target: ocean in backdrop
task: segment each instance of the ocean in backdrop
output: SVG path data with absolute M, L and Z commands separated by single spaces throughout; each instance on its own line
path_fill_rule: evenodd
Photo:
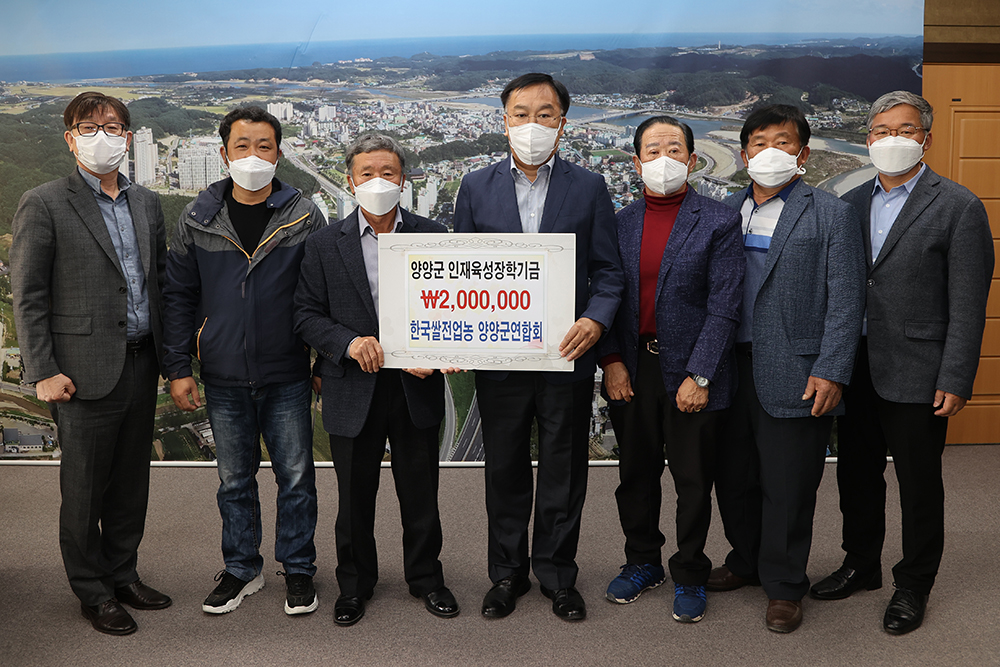
M 861 38 L 859 34 L 748 33 L 667 33 L 659 34 L 509 35 L 371 40 L 348 40 L 331 42 L 212 46 L 205 47 L 52 54 L 0 57 L 0 82 L 31 81 L 56 83 L 150 75 L 264 68 L 308 66 L 315 62 L 327 63 L 358 58 L 408 57 L 425 52 L 441 56 L 481 55 L 497 51 L 516 51 L 605 50 L 622 48 L 707 46 L 716 44 L 745 45 L 758 44 L 769 45 L 794 44 L 809 40 Z

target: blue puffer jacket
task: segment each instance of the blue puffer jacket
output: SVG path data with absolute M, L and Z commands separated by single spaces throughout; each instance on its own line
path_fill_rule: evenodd
M 275 210 L 256 250 L 242 248 L 224 200 L 231 178 L 213 184 L 184 209 L 168 252 L 166 280 L 162 293 L 164 305 L 164 365 L 170 381 L 192 375 L 191 354 L 200 359 L 202 382 L 225 386 L 260 386 L 309 378 L 309 350 L 292 328 L 293 296 L 298 279 L 306 238 L 327 223 L 315 204 L 293 187 L 279 181 L 265 203 Z

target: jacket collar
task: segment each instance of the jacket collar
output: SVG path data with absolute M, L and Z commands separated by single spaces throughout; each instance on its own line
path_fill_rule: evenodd
M 198 195 L 194 205 L 189 213 L 189 218 L 206 227 L 225 205 L 225 194 L 232 186 L 232 178 L 228 177 L 212 184 Z M 279 189 L 273 189 L 266 201 L 267 208 L 279 209 L 300 194 L 297 189 L 275 178 L 271 183 L 279 185 Z

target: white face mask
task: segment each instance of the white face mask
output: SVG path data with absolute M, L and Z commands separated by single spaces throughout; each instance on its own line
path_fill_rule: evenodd
M 125 136 L 110 136 L 100 129 L 95 135 L 90 137 L 80 136 L 75 136 L 76 154 L 77 158 L 81 164 L 91 171 L 97 174 L 108 174 L 119 168 L 127 153 L 127 140 Z
M 230 161 L 228 166 L 230 175 L 235 183 L 244 189 L 253 192 L 263 189 L 271 182 L 276 170 L 276 164 L 252 155 L 247 157 Z
M 887 176 L 898 176 L 908 172 L 922 160 L 926 135 L 923 143 L 917 143 L 915 140 L 897 136 L 889 136 L 875 141 L 868 147 L 870 156 L 875 167 L 883 174 Z
M 552 154 L 556 147 L 559 132 L 559 128 L 553 128 L 534 123 L 528 123 L 523 125 L 513 126 L 508 125 L 507 130 L 510 146 L 518 158 L 525 164 L 534 166 L 544 164 Z
M 646 187 L 655 194 L 662 195 L 673 194 L 683 187 L 688 175 L 688 167 L 686 163 L 675 160 L 667 156 L 661 156 L 648 162 L 642 162 L 642 168 L 641 177 Z
M 769 147 L 758 153 L 753 157 L 749 159 L 747 169 L 748 173 L 755 183 L 766 188 L 774 188 L 788 183 L 796 174 L 801 175 L 806 173 L 805 167 L 798 167 L 797 160 L 801 152 L 801 148 L 798 154 L 792 155 L 778 148 Z
M 390 212 L 398 204 L 401 194 L 401 186 L 384 179 L 377 177 L 360 184 L 354 186 L 354 195 L 363 210 L 375 216 L 381 216 Z

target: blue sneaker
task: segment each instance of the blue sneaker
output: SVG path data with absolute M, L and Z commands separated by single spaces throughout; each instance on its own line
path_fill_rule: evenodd
M 700 621 L 704 616 L 707 604 L 705 586 L 686 586 L 679 584 L 675 584 L 675 596 L 672 616 L 676 621 L 684 623 L 692 623 Z
M 610 583 L 606 593 L 606 598 L 610 601 L 622 604 L 630 603 L 637 599 L 644 591 L 658 587 L 665 582 L 665 574 L 663 566 L 650 564 L 638 565 L 627 564 L 622 566 L 620 574 Z

